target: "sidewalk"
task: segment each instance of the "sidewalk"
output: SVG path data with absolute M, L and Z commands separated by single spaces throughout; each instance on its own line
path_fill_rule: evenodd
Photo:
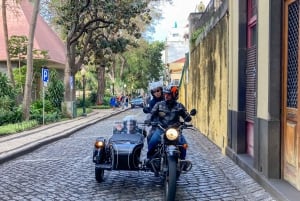
M 99 121 L 120 113 L 128 109 L 117 108 L 114 110 L 110 109 L 106 109 L 96 110 L 89 114 L 85 117 L 79 117 L 69 120 L 41 126 L 37 128 L 19 133 L 0 137 L 0 164 L 17 157 L 27 153 L 44 145 L 55 141 L 59 139 L 67 137 L 73 133 L 83 128 L 95 123 Z

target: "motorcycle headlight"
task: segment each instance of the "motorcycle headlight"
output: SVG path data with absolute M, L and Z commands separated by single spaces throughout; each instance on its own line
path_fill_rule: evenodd
M 95 148 L 103 148 L 104 146 L 105 145 L 103 141 L 96 141 L 95 144 Z
M 171 128 L 166 131 L 166 135 L 167 139 L 172 141 L 177 139 L 179 135 L 179 134 L 177 130 L 173 128 Z

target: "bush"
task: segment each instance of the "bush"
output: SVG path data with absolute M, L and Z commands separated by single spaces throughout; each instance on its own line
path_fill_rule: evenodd
M 21 121 L 22 117 L 22 112 L 21 108 L 16 107 L 16 99 L 15 101 L 16 94 L 8 80 L 7 77 L 0 72 L 0 125 L 8 124 L 9 123 L 13 123 Z
M 0 72 L 0 97 L 2 100 L 2 97 L 7 96 L 12 100 L 14 100 L 16 96 L 16 92 L 14 91 L 13 87 L 8 79 L 6 75 Z
M 49 100 L 45 100 L 44 115 L 44 121 L 45 123 L 54 122 L 58 121 L 61 117 L 61 113 L 59 109 L 59 108 L 53 106 L 51 102 Z M 30 108 L 31 118 L 32 119 L 37 120 L 41 125 L 43 122 L 43 102 L 42 100 L 38 100 L 32 103 Z
M 53 106 L 59 110 L 61 110 L 61 103 L 63 100 L 64 94 L 64 84 L 62 80 L 58 79 L 58 74 L 56 70 L 51 70 L 50 75 L 50 81 L 48 85 L 47 90 L 45 94 L 45 99 L 50 101 Z
M 109 104 L 111 96 L 105 96 L 103 99 L 103 105 L 108 105 L 109 107 Z
M 77 103 L 77 107 L 83 107 L 83 101 L 82 97 L 78 97 L 80 98 L 77 98 L 76 105 Z M 91 103 L 89 98 L 86 98 L 85 101 L 85 107 L 89 107 L 93 104 Z
M 92 91 L 90 94 L 89 99 L 88 97 L 89 102 L 93 105 L 96 105 L 97 99 L 97 92 L 96 91 Z
M 15 105 L 15 101 L 8 96 L 9 95 L 3 95 L 5 96 L 1 96 L 0 99 L 0 108 L 3 108 L 7 110 L 11 110 L 14 106 Z
M 23 121 L 22 120 L 22 111 L 21 107 L 15 107 L 11 110 L 8 110 L 4 108 L 0 108 L 0 126 L 3 125 L 11 123 L 15 123 Z

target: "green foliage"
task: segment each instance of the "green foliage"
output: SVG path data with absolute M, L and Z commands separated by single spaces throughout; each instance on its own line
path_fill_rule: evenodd
M 97 81 L 95 66 L 90 65 L 86 65 L 85 67 L 87 71 L 85 76 L 86 80 L 86 82 L 85 89 L 93 91 L 93 90 L 97 90 L 97 85 L 98 79 Z M 75 88 L 78 89 L 83 89 L 83 78 L 80 72 L 80 70 L 75 76 Z
M 49 100 L 44 100 L 44 120 L 46 123 L 50 122 L 54 122 L 58 121 L 61 117 L 61 113 L 59 112 L 58 108 L 55 108 Z M 37 120 L 41 125 L 43 122 L 43 100 L 37 100 L 31 104 L 30 109 L 31 119 Z
M 7 109 L 4 107 L 0 107 L 0 125 L 4 125 L 6 124 L 20 122 L 22 119 L 22 111 L 21 107 L 15 107 L 11 109 Z
M 97 105 L 95 106 L 91 106 L 92 109 L 108 109 L 112 108 L 108 105 Z
M 83 107 L 83 99 L 84 98 L 81 97 L 77 98 L 77 107 Z M 85 107 L 88 107 L 92 105 L 92 103 L 90 101 L 89 97 L 86 97 L 85 100 Z
M 15 99 L 16 97 L 16 93 L 8 79 L 6 75 L 0 72 L 0 125 L 17 122 L 20 121 L 21 117 L 21 113 L 18 109 L 16 105 Z
M 97 92 L 96 91 L 92 91 L 89 96 L 88 99 L 88 101 L 92 104 L 90 105 L 95 105 L 97 101 Z
M 15 98 L 16 94 L 15 90 L 14 90 L 12 85 L 8 79 L 6 75 L 0 72 L 0 99 L 5 96 L 7 96 L 11 99 L 13 100 Z
M 27 48 L 28 40 L 26 36 L 11 36 L 9 40 L 9 51 L 11 58 L 18 59 L 19 64 L 18 68 L 13 69 L 13 71 L 16 87 L 16 91 L 22 94 L 24 93 L 27 69 L 26 64 Z M 39 79 L 41 75 L 41 67 L 46 65 L 47 64 L 48 52 L 44 50 L 33 49 L 33 54 L 33 72 L 34 70 L 33 77 L 33 90 L 37 85 L 36 81 L 41 79 Z
M 108 95 L 104 96 L 103 101 L 103 105 L 105 105 L 109 106 L 109 103 L 111 96 L 106 96 Z
M 37 100 L 33 102 L 32 103 L 30 107 L 30 111 L 32 115 L 38 114 L 42 114 L 43 108 L 43 100 L 39 99 L 41 100 Z M 44 111 L 47 112 L 52 112 L 54 110 L 55 112 L 55 110 L 50 101 L 48 100 L 44 100 Z
M 9 38 L 8 45 L 10 57 L 13 58 L 18 59 L 20 63 L 20 65 L 25 65 L 26 63 L 27 50 L 28 40 L 27 36 L 23 35 L 24 36 L 18 36 L 14 35 Z M 48 57 L 48 51 L 44 50 L 33 49 L 34 66 L 39 66 L 37 67 L 43 66 L 45 65 L 47 61 L 46 60 Z
M 9 124 L 2 126 L 0 126 L 0 135 L 12 134 L 15 133 L 24 131 L 28 129 L 33 129 L 31 128 L 36 127 L 38 126 L 38 122 L 35 120 L 29 120 L 31 121 L 26 121 L 14 124 Z
M 201 27 L 199 28 L 195 31 L 192 33 L 192 36 L 190 40 L 192 44 L 194 44 L 199 36 L 201 35 L 204 30 L 204 27 Z
M 126 84 L 127 82 L 130 89 L 138 89 L 140 88 L 147 89 L 149 81 L 154 80 L 158 80 L 162 74 L 164 67 L 163 62 L 161 59 L 162 55 L 161 53 L 164 48 L 164 44 L 160 42 L 149 43 L 145 41 L 141 43 L 140 47 L 133 49 L 130 51 L 125 53 L 124 55 L 126 59 L 127 67 L 124 72 L 122 79 Z
M 26 77 L 26 66 L 21 66 L 23 67 L 13 69 L 13 71 L 15 82 L 16 90 L 20 92 L 24 92 L 23 91 L 25 85 Z
M 83 116 L 83 108 L 77 108 L 76 115 L 77 113 L 77 117 L 82 116 Z M 92 112 L 93 111 L 92 108 L 86 108 L 85 115 Z
M 59 110 L 61 109 L 61 102 L 63 101 L 64 85 L 63 81 L 58 78 L 58 74 L 56 70 L 51 70 L 50 73 L 50 80 L 48 84 L 47 90 L 45 94 L 45 99 L 49 101 L 53 106 Z
M 15 101 L 14 103 L 14 99 L 13 101 L 8 95 L 3 95 L 5 96 L 1 96 L 0 101 L 0 108 L 5 108 L 7 110 L 11 110 L 14 105 Z
M 18 36 L 15 35 L 11 36 L 8 42 L 10 57 L 13 58 L 18 58 L 19 60 L 20 61 L 25 60 L 27 53 L 27 48 L 28 40 L 26 36 Z
M 52 1 L 49 6 L 54 17 L 52 18 L 62 32 L 62 35 L 67 36 L 66 41 L 67 47 L 74 48 L 75 55 L 71 58 L 73 63 L 76 64 L 75 58 L 85 58 L 86 64 L 89 56 L 92 61 L 92 57 L 105 49 L 109 49 L 109 54 L 124 52 L 127 45 L 135 43 L 135 40 L 141 37 L 141 27 L 142 23 L 137 24 L 137 18 L 144 24 L 150 23 L 150 12 L 148 8 L 149 1 L 138 1 L 134 0 L 118 1 L 105 1 L 101 0 L 87 1 L 72 1 L 68 0 L 57 3 L 57 1 Z M 71 65 L 75 73 L 80 69 L 74 65 Z M 86 50 L 90 48 L 90 52 Z

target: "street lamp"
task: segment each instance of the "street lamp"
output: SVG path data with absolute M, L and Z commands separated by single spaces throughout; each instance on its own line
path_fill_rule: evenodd
M 81 70 L 82 79 L 83 87 L 83 112 L 82 116 L 86 116 L 88 114 L 86 114 L 85 99 L 85 91 L 86 79 L 85 75 L 86 77 L 86 71 L 84 67 L 82 67 Z

